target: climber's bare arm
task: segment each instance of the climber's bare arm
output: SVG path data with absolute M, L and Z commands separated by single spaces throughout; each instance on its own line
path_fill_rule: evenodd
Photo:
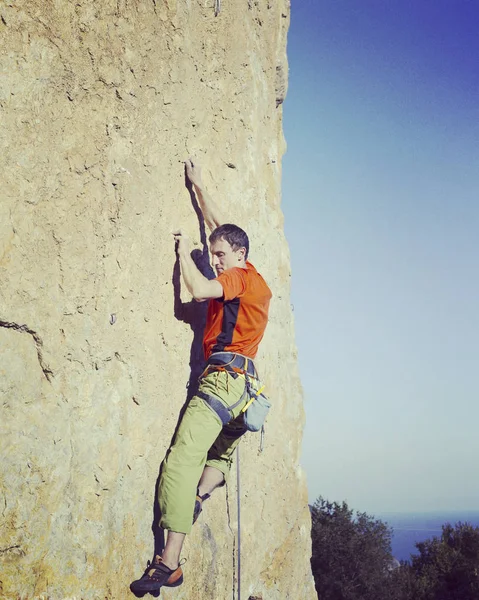
M 212 231 L 225 222 L 219 207 L 207 192 L 202 181 L 201 168 L 196 161 L 190 157 L 185 163 L 186 169 L 186 175 L 194 187 L 201 210 L 205 221 L 210 231 Z
M 190 244 L 188 238 L 179 231 L 173 234 L 178 244 L 177 249 L 180 261 L 181 272 L 187 288 L 193 296 L 195 300 L 200 301 L 222 297 L 224 292 L 221 284 L 215 280 L 209 280 L 199 271 L 191 257 L 190 250 Z

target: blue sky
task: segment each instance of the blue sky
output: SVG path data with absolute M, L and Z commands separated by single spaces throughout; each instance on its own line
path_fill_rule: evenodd
M 353 508 L 368 512 L 430 510 L 469 510 L 479 506 L 479 395 L 478 391 L 479 355 L 479 243 L 479 2 L 472 0 L 328 0 L 293 0 L 291 26 L 288 39 L 289 91 L 284 106 L 284 128 L 288 149 L 283 162 L 283 205 L 286 233 L 291 248 L 293 277 L 292 298 L 307 419 L 302 455 L 312 501 L 321 494 L 331 500 L 347 500 Z

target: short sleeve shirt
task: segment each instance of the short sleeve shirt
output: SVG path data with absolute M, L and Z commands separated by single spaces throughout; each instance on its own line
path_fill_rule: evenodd
M 214 352 L 235 352 L 252 358 L 256 356 L 259 344 L 264 334 L 268 319 L 268 312 L 272 293 L 264 280 L 251 263 L 246 261 L 246 269 L 236 267 L 228 269 L 219 275 L 216 279 L 222 285 L 224 293 L 222 298 L 209 300 L 207 319 L 204 336 L 204 351 L 206 360 Z

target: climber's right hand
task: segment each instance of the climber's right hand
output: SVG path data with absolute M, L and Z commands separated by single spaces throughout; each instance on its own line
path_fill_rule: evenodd
M 189 157 L 185 162 L 186 173 L 187 177 L 192 184 L 198 187 L 202 187 L 201 166 L 197 163 L 195 158 Z

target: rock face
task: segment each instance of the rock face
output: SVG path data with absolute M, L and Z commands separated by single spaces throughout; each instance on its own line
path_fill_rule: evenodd
M 289 0 L 224 1 L 216 17 L 214 0 L 32 0 L 0 2 L 0 163 L 2 178 L 0 209 L 0 440 L 1 446 L 0 597 L 7 599 L 129 599 L 129 582 L 140 576 L 155 547 L 152 528 L 157 473 L 188 395 L 187 385 L 201 367 L 201 333 L 205 306 L 191 302 L 180 281 L 171 232 L 181 226 L 197 244 L 195 253 L 205 269 L 205 233 L 194 198 L 185 185 L 182 160 L 194 153 L 202 161 L 206 186 L 232 220 L 249 231 L 252 261 L 272 288 L 271 320 L 257 360 L 273 405 L 261 454 L 258 435 L 247 435 L 241 446 L 241 573 L 237 563 L 237 489 L 235 477 L 209 501 L 185 546 L 185 583 L 179 589 L 161 591 L 164 598 L 238 599 L 238 575 L 241 579 L 241 597 L 275 600 L 316 598 L 310 570 L 310 523 L 305 482 L 299 463 L 303 413 L 289 298 L 290 265 L 280 206 L 281 157 L 284 150 L 281 104 L 286 90 L 287 70 L 285 47 L 289 16 Z

